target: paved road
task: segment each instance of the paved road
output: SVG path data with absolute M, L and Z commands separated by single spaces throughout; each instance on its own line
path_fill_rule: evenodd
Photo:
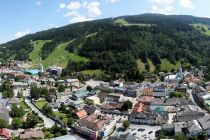
M 36 108 L 30 101 L 31 100 L 26 97 L 25 100 L 26 104 L 35 112 L 39 114 L 37 115 L 42 118 L 44 122 L 44 126 L 47 128 L 51 128 L 55 123 L 53 120 L 47 117 Z

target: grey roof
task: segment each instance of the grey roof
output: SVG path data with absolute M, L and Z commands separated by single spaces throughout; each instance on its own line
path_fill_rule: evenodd
M 198 121 L 204 130 L 210 129 L 210 115 L 205 115 L 205 116 L 198 119 Z
M 83 140 L 72 135 L 66 135 L 64 136 L 53 138 L 50 140 Z
M 166 99 L 158 98 L 153 98 L 151 102 L 151 105 L 163 105 L 163 104 L 165 100 Z
M 150 112 L 137 112 L 133 113 L 130 115 L 130 119 L 141 119 L 152 120 L 158 117 L 160 117 L 160 118 L 168 120 L 168 112 L 162 112 L 152 111 Z

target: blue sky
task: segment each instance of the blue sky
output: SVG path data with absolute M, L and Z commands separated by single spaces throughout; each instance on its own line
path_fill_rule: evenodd
M 23 36 L 30 33 L 34 33 L 38 31 L 50 29 L 51 28 L 63 26 L 71 23 L 89 20 L 126 15 L 132 15 L 146 13 L 176 14 L 193 15 L 203 17 L 210 17 L 210 0 L 0 0 L 0 44 Z

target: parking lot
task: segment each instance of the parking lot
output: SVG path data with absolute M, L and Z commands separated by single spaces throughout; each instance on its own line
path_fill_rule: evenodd
M 116 133 L 114 134 L 127 134 L 131 135 L 136 136 L 138 140 L 154 140 L 156 139 L 155 134 L 155 132 L 161 129 L 161 127 L 160 126 L 156 126 L 142 125 L 135 125 L 131 124 L 129 128 L 128 130 L 127 128 L 127 130 L 123 132 L 124 131 L 119 132 L 119 131 Z

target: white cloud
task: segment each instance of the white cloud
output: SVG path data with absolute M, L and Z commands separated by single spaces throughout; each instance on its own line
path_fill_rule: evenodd
M 92 20 L 94 19 L 90 18 L 84 16 L 80 14 L 76 11 L 71 11 L 73 12 L 69 12 L 62 16 L 66 17 L 70 17 L 71 18 L 70 22 L 73 22 L 71 23 L 86 21 Z
M 90 2 L 90 4 L 89 2 L 87 6 L 88 12 L 90 17 L 96 17 L 101 15 L 101 11 L 99 7 L 100 5 L 100 3 L 98 2 Z
M 118 2 L 120 0 L 108 0 L 109 2 L 114 3 Z
M 64 3 L 60 3 L 59 6 L 60 9 L 64 9 L 66 6 L 66 4 Z
M 167 16 L 169 14 L 173 14 L 173 6 L 159 7 L 154 5 L 153 7 L 152 5 L 152 13 L 166 14 Z
M 79 2 L 70 2 L 67 6 L 68 9 L 71 10 L 76 10 L 81 8 L 81 3 Z
M 26 29 L 25 31 L 21 31 L 17 32 L 14 36 L 16 37 L 14 38 L 19 38 L 24 36 L 30 33 L 31 32 L 30 29 Z
M 37 5 L 41 5 L 44 4 L 40 1 L 37 1 L 36 3 Z
M 179 2 L 181 7 L 189 9 L 194 9 L 195 7 L 195 6 L 192 2 L 191 0 L 180 0 L 180 2 Z
M 153 3 L 159 5 L 169 5 L 173 4 L 174 0 L 149 0 Z

